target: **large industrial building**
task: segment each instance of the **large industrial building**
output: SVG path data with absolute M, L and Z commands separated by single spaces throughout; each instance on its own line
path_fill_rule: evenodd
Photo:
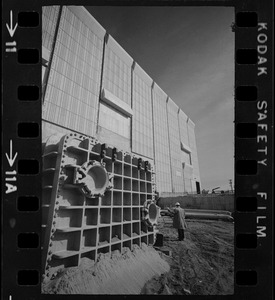
M 43 8 L 42 45 L 42 98 L 43 102 L 42 121 L 43 153 L 42 202 L 42 231 L 43 249 L 42 254 L 43 276 L 46 281 L 54 277 L 58 270 L 65 267 L 79 266 L 84 257 L 95 261 L 104 253 L 109 253 L 127 248 L 142 247 L 142 244 L 153 245 L 156 239 L 157 223 L 160 211 L 156 203 L 156 194 L 173 196 L 200 192 L 200 179 L 194 129 L 195 125 L 185 114 L 126 52 L 83 7 L 68 7 L 52 6 Z
M 43 143 L 54 133 L 64 133 L 73 132 L 96 138 L 101 142 L 137 155 L 145 160 L 152 161 L 155 167 L 156 189 L 161 196 L 183 195 L 187 193 L 200 193 L 200 178 L 198 160 L 195 138 L 195 125 L 192 121 L 125 50 L 120 46 L 92 16 L 84 7 L 72 6 L 51 6 L 43 8 L 42 23 L 42 70 L 43 90 L 42 127 Z

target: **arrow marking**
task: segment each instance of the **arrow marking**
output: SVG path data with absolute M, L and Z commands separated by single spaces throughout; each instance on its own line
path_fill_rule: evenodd
M 9 164 L 10 166 L 11 167 L 12 167 L 14 163 L 18 153 L 16 152 L 13 158 L 12 149 L 12 140 L 10 140 L 10 148 L 9 157 L 7 153 L 5 153 Z
M 10 14 L 10 27 L 6 22 L 6 26 L 11 37 L 13 37 L 14 34 L 16 30 L 18 24 L 16 23 L 14 28 L 13 26 L 13 13 L 11 9 Z

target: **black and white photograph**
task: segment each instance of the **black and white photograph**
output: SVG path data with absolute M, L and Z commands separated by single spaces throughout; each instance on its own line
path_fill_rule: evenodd
M 234 84 L 235 18 L 234 7 L 185 6 L 67 6 L 42 6 L 42 203 L 42 235 L 41 239 L 42 265 L 41 293 L 45 294 L 112 295 L 230 295 L 234 294 L 234 198 L 235 190 L 234 167 Z
M 178 296 L 195 299 L 274 300 L 274 160 L 274 108 L 274 1 L 240 0 L 133 0 L 37 1 L 2 0 L 2 32 L 1 105 L 2 125 L 1 272 L 1 299 L 10 300 L 82 299 L 116 297 Z

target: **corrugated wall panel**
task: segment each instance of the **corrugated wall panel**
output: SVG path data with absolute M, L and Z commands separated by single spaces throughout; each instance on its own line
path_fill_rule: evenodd
M 189 146 L 188 135 L 187 124 L 187 120 L 188 118 L 186 114 L 181 110 L 179 110 L 178 115 L 179 121 L 180 139 L 183 144 Z
M 171 174 L 170 157 L 169 143 L 168 134 L 168 128 L 166 106 L 166 102 L 167 96 L 155 83 L 152 91 L 153 107 L 154 136 L 155 161 L 156 173 L 156 179 L 157 189 L 159 193 L 164 192 L 172 192 Z
M 137 153 L 148 157 L 153 158 L 153 133 L 151 92 L 152 80 L 136 63 L 133 72 L 133 109 L 132 134 L 132 151 Z
M 103 41 L 105 32 L 90 15 L 87 16 L 88 21 L 83 22 L 83 16 L 88 13 L 82 8 L 63 7 L 50 73 L 46 91 L 43 112 L 43 119 L 91 136 L 95 135 L 96 128 L 98 104 L 103 50 Z M 78 14 L 81 13 L 82 18 L 80 21 Z M 88 28 L 89 21 L 91 24 Z
M 173 192 L 178 193 L 184 193 L 184 185 L 182 168 L 181 157 L 181 151 L 180 138 L 178 118 L 178 107 L 169 97 L 169 102 L 168 100 L 167 104 L 168 124 L 170 148 L 172 176 Z
M 131 69 L 133 61 L 131 57 L 123 50 L 111 36 L 109 36 L 105 48 L 104 62 L 103 75 L 103 79 L 102 88 L 106 89 L 131 107 Z
M 66 130 L 71 130 L 99 138 L 103 142 L 111 143 L 110 136 L 112 136 L 112 144 L 121 145 L 128 151 L 133 151 L 141 156 L 155 158 L 157 187 L 159 192 L 170 192 L 181 193 L 185 191 L 195 191 L 195 181 L 200 181 L 197 152 L 194 131 L 194 123 L 190 120 L 187 125 L 187 117 L 170 98 L 166 104 L 167 95 L 155 84 L 151 88 L 152 80 L 137 64 L 133 69 L 133 60 L 127 53 L 109 34 L 104 43 L 105 31 L 97 21 L 82 7 L 63 7 L 49 77 L 45 76 L 47 86 L 44 100 L 42 117 L 44 121 L 48 121 Z M 126 134 L 120 135 L 118 130 L 109 131 L 97 123 L 100 94 L 104 91 L 110 97 L 106 100 L 102 98 L 103 104 L 118 109 L 114 105 L 119 102 L 128 111 L 129 125 L 125 126 Z M 43 7 L 42 28 L 42 55 L 48 62 L 54 43 L 53 43 L 60 6 Z M 188 167 L 189 153 L 181 150 L 181 141 L 191 152 L 191 161 Z M 130 137 L 130 120 L 132 114 L 132 134 Z M 102 74 L 103 50 L 105 46 L 103 74 Z M 182 163 L 186 164 L 185 172 L 182 168 Z M 192 188 L 188 181 L 192 180 Z M 102 76 L 102 87 L 100 87 L 101 81 Z
M 200 182 L 200 175 L 199 168 L 197 151 L 195 135 L 195 124 L 190 120 L 192 119 L 188 119 L 188 126 L 189 144 L 192 151 L 191 157 L 193 169 L 193 179 L 194 179 L 192 183 L 193 189 L 193 191 L 196 191 L 196 187 L 195 183 L 196 181 Z
M 55 30 L 59 8 L 59 6 L 48 6 L 46 7 L 42 7 L 42 46 L 46 48 L 49 51 L 51 51 L 52 47 Z
M 182 163 L 184 163 L 183 175 L 184 185 L 184 191 L 188 193 L 193 192 L 192 188 L 193 170 L 190 159 L 192 154 L 184 151 L 181 151 L 181 155 Z M 184 147 L 186 147 L 186 146 L 190 148 L 188 134 L 187 122 L 188 118 L 186 114 L 181 110 L 179 110 L 178 112 L 178 116 L 180 135 L 180 140 Z

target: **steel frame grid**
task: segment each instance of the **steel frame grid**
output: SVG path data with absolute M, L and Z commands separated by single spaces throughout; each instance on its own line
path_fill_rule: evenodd
M 100 253 L 110 253 L 115 250 L 121 251 L 124 246 L 132 249 L 133 244 L 140 245 L 144 243 L 151 245 L 155 242 L 156 230 L 154 226 L 144 222 L 143 210 L 148 200 L 155 201 L 155 173 L 153 163 L 148 161 L 148 168 L 146 172 L 144 160 L 139 170 L 138 164 L 141 158 L 133 154 L 118 150 L 108 145 L 100 143 L 95 139 L 80 134 L 70 133 L 61 138 L 53 137 L 45 147 L 43 158 L 42 203 L 43 218 L 42 223 L 42 241 L 44 241 L 42 258 L 44 272 L 43 279 L 48 280 L 59 268 L 79 265 L 82 258 L 87 257 L 95 261 Z M 78 186 L 66 183 L 70 175 L 70 165 L 80 166 L 91 160 L 103 162 L 111 180 L 111 187 L 103 195 L 88 197 L 79 190 Z M 117 156 L 114 160 L 114 150 Z

